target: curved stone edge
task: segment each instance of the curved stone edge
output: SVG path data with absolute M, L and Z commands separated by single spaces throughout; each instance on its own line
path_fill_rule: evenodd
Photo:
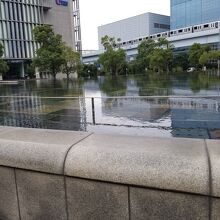
M 64 131 L 52 130 L 38 129 L 16 128 L 9 128 L 8 126 L 5 132 L 0 132 L 0 165 L 7 167 L 17 168 L 22 169 L 42 172 L 63 175 L 64 173 L 64 167 L 65 159 L 67 155 L 70 148 L 74 145 L 82 140 L 87 137 L 89 133 L 84 132 Z
M 211 195 L 215 197 L 219 197 L 220 199 L 220 141 L 218 140 L 205 140 L 206 142 L 209 155 L 210 159 L 210 170 L 211 174 L 210 177 L 211 181 L 210 185 L 211 189 Z
M 177 191 L 205 195 L 210 195 L 209 170 L 206 148 L 203 140 L 162 138 L 158 139 L 152 138 L 123 136 L 101 135 L 94 134 L 75 146 L 68 154 L 65 166 L 65 175 L 74 177 L 123 184 L 166 190 Z
M 0 132 L 0 166 L 61 175 L 97 181 L 109 182 L 142 187 L 172 191 L 177 191 L 189 193 L 213 196 L 220 198 L 220 174 L 219 169 L 220 151 L 218 146 L 220 146 L 220 141 L 214 140 L 206 140 L 208 151 L 210 155 L 211 167 L 209 166 L 203 140 L 184 139 L 156 138 L 135 137 L 106 135 L 97 135 L 89 133 L 38 129 L 11 128 L 7 127 L 6 131 Z M 211 180 L 213 183 L 209 181 L 209 168 L 211 171 Z M 210 185 L 213 187 L 210 194 Z
M 66 215 L 74 217 L 79 217 L 91 216 L 92 209 L 96 219 L 102 216 L 107 216 L 111 219 L 120 214 L 120 219 L 129 219 L 129 215 L 133 217 L 145 219 L 151 215 L 155 217 L 155 213 L 158 218 L 164 217 L 164 212 L 168 217 L 181 219 L 181 217 L 192 219 L 199 216 L 202 219 L 208 219 L 208 215 L 216 219 L 219 214 L 218 208 L 220 199 L 215 182 L 219 180 L 218 163 L 219 141 L 206 141 L 208 150 L 210 157 L 212 176 L 214 180 L 212 194 L 207 194 L 201 195 L 201 192 L 192 190 L 190 191 L 182 185 L 166 185 L 163 187 L 156 185 L 152 188 L 151 184 L 145 180 L 146 176 L 137 176 L 141 174 L 140 169 L 147 168 L 142 165 L 153 165 L 150 167 L 162 166 L 165 159 L 167 167 L 174 162 L 173 159 L 179 158 L 177 165 L 188 165 L 186 170 L 178 170 L 182 174 L 189 170 L 193 171 L 191 177 L 196 171 L 203 172 L 205 167 L 207 179 L 209 175 L 208 160 L 204 141 L 200 140 L 174 139 L 161 139 L 120 136 L 98 135 L 90 134 L 69 147 L 68 151 L 64 155 L 66 156 L 65 169 L 65 174 L 60 166 L 53 170 L 39 168 L 35 165 L 41 162 L 46 166 L 47 161 L 42 162 L 41 153 L 35 164 L 26 163 L 25 171 L 20 164 L 17 170 L 13 164 L 11 164 L 15 169 L 0 165 L 0 175 L 5 176 L 0 192 L 0 197 L 7 195 L 8 200 L 4 204 L 0 204 L 0 218 L 2 216 L 17 220 L 20 212 L 21 219 L 35 219 L 40 216 L 55 220 L 66 219 Z M 18 133 L 12 137 L 13 141 L 9 141 L 9 135 L 5 140 L 1 137 L 0 142 L 12 142 L 13 149 L 18 144 L 30 146 L 30 137 L 24 136 L 22 131 L 18 128 Z M 28 135 L 33 132 L 35 143 L 38 147 L 47 149 L 49 139 L 45 140 L 40 139 L 46 135 L 39 134 L 35 129 L 28 132 Z M 130 165 L 122 171 L 130 171 L 130 176 L 137 168 L 136 179 L 137 177 L 137 185 L 133 184 L 134 179 L 127 176 L 119 176 L 118 173 L 123 165 Z M 98 158 L 93 161 L 96 166 L 91 168 L 87 175 L 83 174 L 84 165 L 88 162 L 87 166 L 88 172 L 91 159 Z M 104 161 L 108 166 L 116 164 L 116 169 L 111 172 L 104 166 L 97 166 Z M 76 158 L 80 159 L 81 164 L 76 165 L 69 167 Z M 196 160 L 192 164 L 183 159 L 186 158 Z M 195 185 L 200 178 L 196 177 L 191 183 Z M 171 160 L 166 160 L 168 152 L 175 156 L 167 157 Z M 98 176 L 94 176 L 91 170 L 98 172 Z M 63 141 L 68 142 L 68 137 L 63 136 Z M 152 158 L 148 163 L 144 163 L 146 158 Z M 51 138 L 52 146 L 57 138 Z M 201 184 L 198 189 L 202 190 L 205 185 Z M 83 165 L 79 173 L 77 173 L 80 165 Z M 51 160 L 57 163 L 56 158 L 51 158 Z M 56 131 L 48 131 L 56 134 L 60 133 Z M 100 176 L 100 170 L 106 171 Z M 133 161 L 136 161 L 135 168 L 131 169 L 134 165 Z M 182 180 L 179 175 L 175 180 Z M 20 202 L 17 205 L 15 197 Z M 158 174 L 157 178 L 164 178 Z M 148 176 L 153 183 L 152 176 Z M 173 142 L 177 142 L 174 146 L 172 148 Z M 199 169 L 201 164 L 203 164 L 202 169 Z M 48 207 L 48 201 L 52 201 Z M 10 202 L 14 200 L 14 205 Z M 20 146 L 18 151 L 22 149 Z M 193 151 L 189 151 L 192 147 Z M 51 157 L 51 153 L 47 155 Z

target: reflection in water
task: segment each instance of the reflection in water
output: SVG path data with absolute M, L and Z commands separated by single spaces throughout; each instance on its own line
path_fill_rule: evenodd
M 161 99 L 155 99 L 152 101 L 148 99 L 144 98 L 104 98 L 106 99 L 102 99 L 104 104 L 103 107 L 102 105 L 104 115 L 112 116 L 121 118 L 125 117 L 128 118 L 133 121 L 138 121 L 142 123 L 149 122 L 153 122 L 158 120 L 164 117 L 169 114 L 170 110 L 169 105 L 167 105 L 167 100 L 165 99 L 159 100 Z
M 173 94 L 172 93 L 172 82 L 170 77 L 159 74 L 155 74 L 151 73 L 146 76 L 144 76 L 137 78 L 136 82 L 139 89 L 139 96 L 149 96 L 158 95 L 164 96 Z
M 124 77 L 106 76 L 108 77 L 103 77 L 100 84 L 100 90 L 108 96 L 124 96 L 126 95 L 127 87 L 127 79 Z
M 80 130 L 85 131 L 86 129 L 85 99 L 62 100 L 64 99 L 43 99 L 37 96 L 31 96 L 29 97 L 18 97 L 1 98 L 0 112 L 1 110 L 0 121 L 1 125 L 13 126 L 22 127 L 43 128 L 58 129 L 75 130 L 80 131 Z
M 102 133 L 115 133 L 157 136 L 189 137 L 202 138 L 220 138 L 220 79 L 213 74 L 201 73 L 170 75 L 160 75 L 151 73 L 145 76 L 113 77 L 99 77 L 95 79 L 73 80 L 68 81 L 64 80 L 51 81 L 47 80 L 26 81 L 21 82 L 17 85 L 0 85 L 1 96 L 11 96 L 9 97 L 0 97 L 0 125 L 27 127 L 59 129 L 73 130 L 92 131 Z M 93 124 L 91 99 L 87 97 L 95 97 L 95 125 Z M 142 96 L 169 96 L 171 95 L 179 96 L 179 98 L 163 97 L 165 98 L 147 98 Z M 59 97 L 47 99 L 42 97 Z M 61 97 L 76 97 L 67 99 Z

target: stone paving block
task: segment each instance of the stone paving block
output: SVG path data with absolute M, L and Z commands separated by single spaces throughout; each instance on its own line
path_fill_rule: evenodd
M 220 198 L 218 199 L 213 199 L 212 202 L 212 213 L 211 211 L 212 215 L 212 220 L 220 220 Z
M 97 180 L 127 184 L 140 186 L 182 191 L 207 195 L 209 194 L 209 173 L 207 156 L 205 148 L 205 144 L 203 140 L 189 139 L 154 138 L 138 137 L 102 135 L 96 135 L 94 134 L 78 144 L 70 151 L 67 157 L 65 168 L 65 173 L 69 176 Z
M 62 176 L 46 174 L 28 171 L 16 170 L 18 188 L 19 202 L 20 200 L 21 220 L 67 220 L 66 207 L 65 198 L 64 179 Z
M 131 220 L 191 220 L 209 220 L 209 201 L 208 197 L 202 196 L 197 196 L 188 194 L 160 191 L 145 189 L 130 187 L 130 200 Z
M 17 196 L 16 189 L 15 178 L 14 173 L 14 169 L 2 167 L 0 165 L 0 220 L 19 220 L 19 213 Z
M 30 129 L 25 129 L 19 128 L 12 131 L 3 134 L 0 139 L 0 165 L 19 168 L 24 169 L 59 174 L 63 174 L 63 165 L 68 149 L 74 144 L 86 137 L 89 133 L 76 132 L 56 131 L 52 130 Z
M 71 178 L 67 178 L 67 195 L 68 201 L 69 219 L 72 220 L 129 220 L 128 209 L 128 187 L 114 184 L 91 181 L 80 179 Z
M 213 196 L 220 197 L 220 141 L 216 140 L 206 140 L 207 145 L 210 156 L 211 167 L 212 183 L 211 182 L 212 186 Z

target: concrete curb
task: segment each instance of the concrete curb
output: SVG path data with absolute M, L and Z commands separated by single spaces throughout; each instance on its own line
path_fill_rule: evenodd
M 134 137 L 126 136 L 100 135 L 78 132 L 18 128 L 0 127 L 0 220 L 47 219 L 95 219 L 186 219 L 219 219 L 220 213 L 220 174 L 219 170 L 220 164 L 220 141 L 208 140 L 179 139 Z

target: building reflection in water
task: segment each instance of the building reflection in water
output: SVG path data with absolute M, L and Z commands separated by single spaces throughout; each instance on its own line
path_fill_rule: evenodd
M 220 98 L 180 98 L 157 98 L 153 99 L 145 98 L 110 98 L 102 99 L 102 117 L 97 120 L 104 124 L 123 126 L 123 125 L 132 126 L 138 126 L 148 128 L 154 128 L 154 127 L 170 130 L 172 136 L 177 137 L 213 138 L 220 138 L 216 136 L 216 131 L 220 131 Z
M 115 78 L 106 78 L 100 77 L 94 80 L 53 81 L 45 80 L 40 81 L 20 82 L 19 85 L 9 86 L 5 86 L 1 85 L 1 95 L 11 96 L 7 98 L 0 97 L 0 125 L 40 128 L 61 129 L 101 132 L 142 135 L 185 137 L 212 138 L 220 138 L 220 106 L 219 108 L 220 98 L 212 98 L 207 96 L 217 97 L 220 93 L 220 79 L 201 74 L 186 78 L 174 79 L 170 80 L 166 79 L 158 81 L 155 75 L 143 76 L 137 79 L 133 77 L 127 79 L 119 78 L 117 83 Z M 139 95 L 159 96 L 174 95 L 180 97 L 176 98 L 167 97 L 165 98 L 147 98 Z M 91 97 L 97 97 L 94 99 L 95 107 L 95 124 L 92 115 L 92 110 Z M 65 96 L 76 97 L 71 99 L 57 98 L 47 99 L 42 97 L 66 97 Z M 198 98 L 201 96 L 206 96 L 206 98 Z M 186 96 L 192 96 L 192 98 Z
M 187 135 L 192 137 L 219 138 L 216 134 L 217 131 L 220 131 L 220 98 L 180 98 L 176 99 L 170 99 L 171 109 L 171 118 L 173 131 L 173 135 L 183 137 Z
M 45 99 L 33 94 L 30 96 L 0 98 L 0 125 L 8 126 L 23 127 L 39 128 L 56 129 L 71 130 L 82 131 L 86 131 L 86 116 L 85 99 L 80 98 L 68 99 Z
M 147 122 L 155 122 L 169 115 L 170 111 L 169 105 L 167 101 L 167 99 L 156 99 L 150 100 L 146 98 L 135 98 L 128 97 L 130 98 L 107 98 L 103 99 L 103 107 L 102 105 L 103 111 L 102 109 L 103 114 L 117 118 L 126 118 L 127 120 L 136 121 L 143 124 L 143 125 Z

